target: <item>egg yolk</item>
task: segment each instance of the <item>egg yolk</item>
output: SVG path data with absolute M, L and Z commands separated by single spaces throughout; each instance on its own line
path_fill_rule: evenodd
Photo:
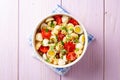
M 48 52 L 49 57 L 50 56 L 54 56 L 55 54 L 55 52 L 51 50 L 51 51 Z
M 76 27 L 75 29 L 75 33 L 76 32 L 78 33 L 82 31 L 81 30 L 79 27 Z

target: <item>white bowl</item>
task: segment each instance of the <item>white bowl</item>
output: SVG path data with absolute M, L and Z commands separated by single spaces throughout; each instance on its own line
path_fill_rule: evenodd
M 45 18 L 41 20 L 37 27 L 35 28 L 32 40 L 34 40 L 32 42 L 35 53 L 38 57 L 40 60 L 41 61 L 49 66 L 57 68 L 62 68 L 69 67 L 75 64 L 79 61 L 80 61 L 83 56 L 85 53 L 87 49 L 88 43 L 88 36 L 85 28 L 79 20 L 71 15 L 67 14 L 59 13 L 60 14 L 56 13 L 51 15 L 50 15 Z M 85 41 L 84 48 L 82 54 L 78 57 L 80 58 L 78 58 L 74 61 L 68 64 L 62 66 L 58 65 L 56 65 L 46 62 L 39 54 L 37 50 L 36 52 L 35 45 L 35 35 L 37 30 L 39 26 L 46 18 L 51 17 L 56 15 L 65 15 L 70 17 L 76 20 L 81 26 L 84 32 L 85 37 Z

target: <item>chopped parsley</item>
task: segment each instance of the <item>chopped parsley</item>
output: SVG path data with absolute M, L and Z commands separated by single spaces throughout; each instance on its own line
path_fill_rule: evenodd
M 64 43 L 65 42 L 61 41 L 62 45 L 64 45 Z
M 65 30 L 67 32 L 68 31 L 66 27 L 62 27 L 62 30 Z
M 79 48 L 74 49 L 77 51 L 79 51 Z
M 50 62 L 50 60 L 48 59 L 44 60 L 47 62 Z
M 52 27 L 52 29 L 55 25 L 53 21 L 51 21 L 50 27 Z
M 44 30 L 47 32 L 50 30 L 46 29 Z

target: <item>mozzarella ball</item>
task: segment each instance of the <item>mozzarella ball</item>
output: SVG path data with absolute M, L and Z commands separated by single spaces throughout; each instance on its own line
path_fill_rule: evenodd
M 70 18 L 66 16 L 62 16 L 62 22 L 65 23 L 63 22 L 67 23 L 69 19 Z
M 76 48 L 81 49 L 83 49 L 83 44 L 79 43 L 77 43 L 76 46 Z
M 63 58 L 64 61 L 67 62 L 66 55 L 64 55 Z
M 59 59 L 58 61 L 58 65 L 62 65 L 60 66 L 65 65 L 65 61 L 63 59 Z
M 43 59 L 46 60 L 47 58 L 46 54 L 43 54 Z
M 43 42 L 43 46 L 48 46 L 49 39 L 48 41 L 48 39 L 44 39 Z

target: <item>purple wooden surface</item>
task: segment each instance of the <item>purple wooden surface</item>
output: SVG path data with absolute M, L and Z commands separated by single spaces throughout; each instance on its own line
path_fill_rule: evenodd
M 17 80 L 18 74 L 18 36 L 17 38 L 18 34 L 18 1 L 16 0 L 1 0 L 0 3 L 0 80 Z
M 96 37 L 96 40 L 92 43 L 90 45 L 88 48 L 88 49 L 85 55 L 81 61 L 74 66 L 73 65 L 72 70 L 70 70 L 68 74 L 64 77 L 62 77 L 62 80 L 103 80 L 103 53 L 104 55 L 103 50 L 103 1 L 101 0 L 74 0 L 68 1 L 70 0 L 65 0 L 63 1 L 62 2 L 62 6 L 66 8 L 66 9 L 70 11 L 71 15 L 72 14 L 81 20 L 81 23 L 82 21 L 84 25 L 88 32 L 92 34 Z M 72 6 L 73 5 L 75 6 Z
M 59 80 L 60 78 L 60 76 L 55 73 L 50 69 L 44 65 L 44 64 L 39 61 L 38 61 L 32 57 L 33 51 L 33 49 L 29 46 L 28 42 L 28 38 L 31 33 L 36 26 L 45 15 L 49 14 L 57 3 L 61 3 L 57 0 L 51 0 L 53 1 L 45 0 L 20 0 L 19 4 L 20 6 L 19 13 L 20 11 L 19 20 L 19 80 Z
M 12 1 L 6 0 L 1 0 L 0 3 L 0 38 L 1 36 L 0 45 L 0 80 L 120 80 L 120 41 L 119 43 L 120 35 L 119 27 L 120 23 L 120 9 L 119 11 L 120 5 L 120 0 L 10 0 Z M 86 53 L 82 60 L 72 67 L 70 71 L 64 76 L 60 76 L 55 73 L 50 69 L 43 64 L 32 57 L 33 49 L 29 46 L 28 42 L 28 38 L 30 34 L 34 28 L 44 16 L 48 15 L 54 8 L 56 4 L 60 4 L 66 9 L 74 16 L 79 18 L 84 25 L 88 32 L 93 34 L 96 38 L 94 42 L 90 44 Z
M 106 0 L 105 3 L 105 12 L 106 10 L 105 19 L 105 80 L 120 80 L 120 0 Z

